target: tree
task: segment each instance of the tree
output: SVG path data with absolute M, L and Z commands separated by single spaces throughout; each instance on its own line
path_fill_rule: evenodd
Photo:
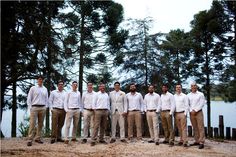
M 193 70 L 195 78 L 198 83 L 204 83 L 204 87 L 207 99 L 207 125 L 209 130 L 211 125 L 211 121 L 210 116 L 211 115 L 210 108 L 210 104 L 211 80 L 217 80 L 224 69 L 224 64 L 222 63 L 223 57 L 226 51 L 225 47 L 225 43 L 223 42 L 225 38 L 225 33 L 227 33 L 228 27 L 228 22 L 225 16 L 224 11 L 221 5 L 217 1 L 213 1 L 211 9 L 208 11 L 201 11 L 194 16 L 194 20 L 190 22 L 192 28 L 191 33 L 194 52 L 194 57 L 190 62 L 190 66 L 195 70 Z

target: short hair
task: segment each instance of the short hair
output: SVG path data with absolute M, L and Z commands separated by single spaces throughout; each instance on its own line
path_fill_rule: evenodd
M 182 89 L 182 86 L 180 83 L 176 84 L 175 88 L 178 84 Z
M 101 82 L 100 81 L 99 86 L 104 85 L 105 87 L 105 83 Z
M 91 82 L 87 82 L 87 86 L 89 84 L 94 84 Z
M 64 85 L 64 81 L 63 80 L 59 80 L 57 84 L 63 83 Z
M 77 81 L 73 81 L 72 84 L 76 83 L 77 85 Z
M 152 86 L 154 88 L 156 87 L 152 84 L 150 84 L 149 83 L 148 88 Z
M 120 81 L 119 83 L 118 81 L 114 83 L 115 86 L 117 83 L 120 87 Z
M 38 79 L 42 78 L 40 79 L 44 80 L 44 77 L 41 75 L 38 75 L 37 78 Z
M 164 86 L 168 88 L 168 84 L 167 83 L 163 83 L 165 84 L 162 84 L 162 88 Z

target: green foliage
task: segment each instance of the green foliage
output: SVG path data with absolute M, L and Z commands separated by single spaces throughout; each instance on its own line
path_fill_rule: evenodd
M 25 117 L 23 123 L 22 121 L 19 125 L 19 128 L 18 129 L 21 134 L 22 137 L 27 137 L 28 136 L 29 128 L 29 123 L 30 117 Z

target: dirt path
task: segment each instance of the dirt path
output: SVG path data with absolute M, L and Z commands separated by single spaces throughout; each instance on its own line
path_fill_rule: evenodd
M 85 157 L 89 156 L 104 157 L 126 156 L 135 157 L 143 156 L 141 157 L 152 156 L 165 157 L 169 156 L 182 157 L 198 157 L 202 156 L 207 157 L 236 157 L 236 141 L 230 141 L 218 142 L 210 140 L 206 140 L 205 148 L 203 150 L 199 150 L 198 147 L 190 147 L 186 148 L 178 146 L 170 147 L 167 145 L 161 144 L 157 146 L 152 143 L 147 143 L 145 138 L 143 142 L 137 142 L 124 144 L 117 141 L 116 143 L 104 145 L 105 144 L 98 144 L 93 147 L 90 146 L 89 143 L 85 144 L 81 144 L 77 142 L 70 143 L 68 146 L 63 143 L 50 144 L 48 139 L 44 139 L 44 144 L 33 143 L 33 146 L 29 147 L 26 146 L 26 140 L 19 138 L 13 138 L 9 139 L 1 139 L 1 157 L 11 156 L 24 157 L 22 156 L 33 157 L 37 156 L 50 157 L 61 157 L 65 156 L 70 157 L 81 156 Z

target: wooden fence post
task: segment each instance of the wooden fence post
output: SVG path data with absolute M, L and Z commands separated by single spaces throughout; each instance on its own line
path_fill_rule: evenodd
M 218 138 L 219 136 L 219 129 L 216 127 L 214 127 L 214 138 Z
M 208 137 L 213 138 L 213 127 L 210 127 L 208 131 Z
M 236 140 L 236 128 L 232 128 L 232 140 Z
M 230 127 L 226 127 L 226 139 L 229 140 L 231 139 L 231 128 Z
M 224 138 L 224 122 L 223 115 L 219 115 L 219 128 L 220 138 Z
M 192 137 L 192 126 L 188 126 L 188 136 L 191 137 Z

